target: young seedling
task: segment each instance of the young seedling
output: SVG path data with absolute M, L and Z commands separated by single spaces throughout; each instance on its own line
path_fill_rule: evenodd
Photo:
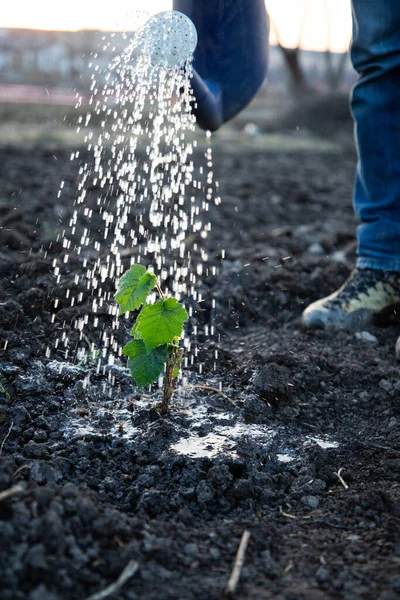
M 164 372 L 164 385 L 161 406 L 161 411 L 164 415 L 168 411 L 169 403 L 173 394 L 182 359 L 179 341 L 183 331 L 183 326 L 188 317 L 186 310 L 175 298 L 165 298 L 155 275 L 146 270 L 142 265 L 134 264 L 119 280 L 115 299 L 119 306 L 119 316 L 129 311 L 140 310 L 130 334 L 133 339 L 125 345 L 122 351 L 128 358 L 128 366 L 132 377 L 140 389 L 157 381 L 160 375 Z M 149 292 L 155 287 L 161 299 L 153 304 L 146 304 Z

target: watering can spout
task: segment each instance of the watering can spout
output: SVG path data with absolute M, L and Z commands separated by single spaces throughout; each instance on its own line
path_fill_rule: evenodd
M 223 114 L 222 95 L 222 91 L 220 86 L 214 82 L 203 80 L 195 69 L 191 81 L 191 85 L 195 100 L 193 107 L 193 111 L 196 117 L 197 124 L 204 130 L 214 131 L 220 128 L 224 121 Z

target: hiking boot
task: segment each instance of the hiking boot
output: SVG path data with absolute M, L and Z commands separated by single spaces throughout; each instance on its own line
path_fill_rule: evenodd
M 386 271 L 371 269 L 355 269 L 349 278 L 339 290 L 328 296 L 313 303 L 304 310 L 302 317 L 302 321 L 305 326 L 311 328 L 323 328 L 328 327 L 350 329 L 361 329 L 372 322 L 374 316 L 393 307 L 400 302 L 400 272 L 394 271 Z

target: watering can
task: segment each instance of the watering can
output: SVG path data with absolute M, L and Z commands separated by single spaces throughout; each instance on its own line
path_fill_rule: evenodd
M 193 109 L 199 126 L 205 130 L 214 131 L 241 111 L 252 99 L 266 78 L 268 59 L 268 43 L 269 31 L 265 0 L 173 0 L 173 8 L 176 13 L 170 13 L 171 19 L 167 13 L 159 13 L 160 19 L 153 18 L 151 25 L 154 30 L 165 31 L 175 27 L 174 35 L 164 37 L 164 43 L 170 43 L 169 49 L 154 46 L 153 55 L 168 55 L 168 60 L 174 62 L 174 51 L 178 47 L 192 44 L 190 55 L 194 48 L 192 87 L 196 101 Z M 163 20 L 163 16 L 169 17 L 167 21 Z M 182 24 L 182 19 L 188 22 Z
M 192 87 L 198 105 L 194 110 L 198 125 L 203 129 L 213 131 L 240 112 L 252 99 L 264 81 L 267 74 L 269 26 L 264 0 L 174 0 L 172 8 L 187 15 L 195 25 L 198 37 L 198 43 L 194 54 Z

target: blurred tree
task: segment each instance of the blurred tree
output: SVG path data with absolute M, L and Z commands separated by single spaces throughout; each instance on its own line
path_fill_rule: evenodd
M 344 76 L 346 64 L 348 58 L 347 53 L 342 53 L 335 62 L 331 49 L 332 45 L 332 21 L 330 11 L 330 4 L 329 0 L 324 0 L 324 5 L 327 29 L 327 48 L 325 52 L 326 78 L 327 84 L 330 91 L 335 92 L 339 89 Z
M 270 26 L 274 32 L 278 45 L 282 53 L 282 55 L 290 76 L 291 87 L 298 93 L 306 92 L 309 87 L 307 83 L 306 76 L 300 58 L 301 50 L 300 48 L 303 37 L 305 24 L 307 16 L 308 3 L 306 0 L 301 20 L 300 19 L 297 41 L 295 47 L 287 47 L 283 45 L 279 29 L 269 13 Z
M 284 62 L 287 68 L 290 80 L 290 85 L 292 89 L 296 94 L 303 93 L 309 93 L 311 88 L 302 60 L 302 48 L 306 26 L 306 22 L 310 15 L 310 4 L 309 0 L 303 0 L 303 7 L 298 24 L 296 43 L 290 48 L 283 43 L 280 28 L 284 29 L 284 21 L 279 21 L 279 28 L 277 23 L 271 16 L 272 10 L 269 10 L 270 25 L 275 37 L 277 44 L 281 51 Z M 324 11 L 324 18 L 326 34 L 325 41 L 325 80 L 329 91 L 334 92 L 338 91 L 343 80 L 345 73 L 348 56 L 346 52 L 339 54 L 332 52 L 332 26 L 334 6 L 330 0 L 322 0 Z M 267 11 L 270 3 L 266 0 Z

